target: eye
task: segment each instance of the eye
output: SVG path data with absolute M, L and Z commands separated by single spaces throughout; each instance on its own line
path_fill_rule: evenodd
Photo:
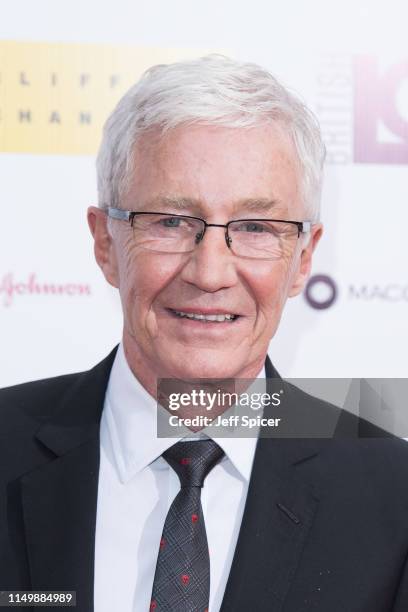
M 234 228 L 237 232 L 238 231 L 253 233 L 257 233 L 270 232 L 271 230 L 272 229 L 265 224 L 257 222 L 243 222 L 238 225 Z
M 168 217 L 160 219 L 159 223 L 166 227 L 172 228 L 173 227 L 179 227 L 182 221 L 182 219 L 175 217 Z
M 250 223 L 246 224 L 246 230 L 244 231 L 253 232 L 257 232 L 259 233 L 264 231 L 268 228 L 266 228 L 262 225 L 258 223 Z

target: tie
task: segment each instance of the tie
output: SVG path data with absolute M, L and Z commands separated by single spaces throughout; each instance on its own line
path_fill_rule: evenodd
M 224 454 L 221 448 L 212 440 L 205 440 L 179 442 L 163 453 L 163 457 L 176 472 L 180 480 L 181 487 L 168 512 L 165 522 L 161 539 L 153 586 L 150 612 L 207 612 L 209 604 L 210 578 L 210 565 L 207 539 L 201 503 L 201 489 L 206 476 Z

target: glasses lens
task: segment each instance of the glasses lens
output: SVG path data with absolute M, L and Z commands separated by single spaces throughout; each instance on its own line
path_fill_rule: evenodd
M 275 260 L 280 259 L 291 254 L 298 237 L 298 227 L 294 224 L 277 221 L 251 220 L 247 220 L 235 221 L 229 224 L 229 234 L 231 241 L 231 248 L 236 256 Z
M 137 245 L 143 248 L 160 252 L 175 253 L 183 253 L 192 251 L 205 228 L 204 223 L 200 220 L 189 217 L 178 215 L 146 214 L 140 214 L 134 216 L 133 223 L 133 227 L 134 239 Z

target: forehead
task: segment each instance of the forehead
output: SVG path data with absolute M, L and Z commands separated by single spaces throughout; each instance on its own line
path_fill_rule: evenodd
M 301 173 L 297 153 L 290 137 L 282 125 L 269 125 L 253 128 L 229 128 L 199 125 L 178 127 L 161 136 L 157 133 L 145 134 L 140 138 L 135 150 L 133 171 L 129 191 L 126 198 L 128 205 L 135 209 L 162 203 L 181 202 L 185 209 L 191 208 L 209 214 L 214 211 L 230 214 L 236 210 L 248 208 L 253 211 L 259 210 L 266 212 L 269 206 L 282 213 L 300 212 L 300 181 Z

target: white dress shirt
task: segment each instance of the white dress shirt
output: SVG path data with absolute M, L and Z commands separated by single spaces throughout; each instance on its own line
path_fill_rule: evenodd
M 156 433 L 157 415 L 156 401 L 144 388 L 130 370 L 121 344 L 118 349 L 111 372 L 106 394 L 100 429 L 100 463 L 95 540 L 95 573 L 94 592 L 95 612 L 148 612 L 160 541 L 167 512 L 180 487 L 178 476 L 161 456 L 164 451 L 177 442 L 178 438 L 158 438 Z M 210 601 L 209 612 L 219 612 L 230 570 L 242 518 L 257 439 L 253 438 L 217 438 L 217 442 L 226 454 L 207 476 L 202 491 L 201 498 L 210 554 Z M 264 377 L 263 368 L 257 377 Z

